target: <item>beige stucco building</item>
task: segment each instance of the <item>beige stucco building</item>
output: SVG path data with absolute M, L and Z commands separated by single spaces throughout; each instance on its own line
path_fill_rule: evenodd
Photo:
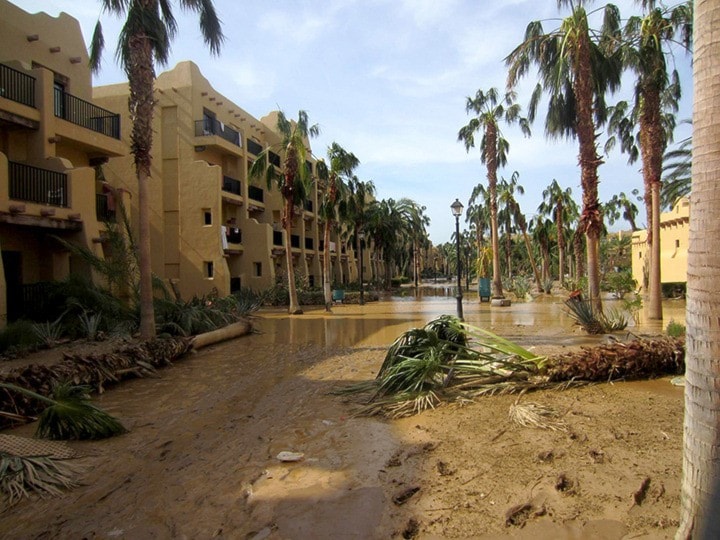
M 56 240 L 55 236 L 89 249 L 98 257 L 110 257 L 104 222 L 114 219 L 114 209 L 122 201 L 135 228 L 137 182 L 129 146 L 131 123 L 128 116 L 128 84 L 92 88 L 86 48 L 78 22 L 66 13 L 54 18 L 44 13 L 29 14 L 5 0 L 0 0 L 0 241 L 3 270 L 0 274 L 0 323 L 22 316 L 45 282 L 66 279 L 72 272 L 100 281 L 100 277 Z M 157 77 L 150 187 L 152 270 L 185 299 L 213 292 L 224 296 L 243 286 L 262 291 L 285 277 L 286 270 L 281 195 L 258 180 L 249 180 L 248 169 L 262 150 L 270 150 L 270 161 L 279 169 L 283 158 L 276 129 L 277 112 L 258 119 L 215 90 L 193 62 L 182 62 Z M 297 208 L 290 239 L 296 272 L 312 287 L 322 285 L 323 225 L 317 213 L 319 192 L 314 186 L 304 208 Z M 359 268 L 353 248 L 336 229 L 331 236 L 331 283 L 346 283 L 358 280 Z M 373 277 L 377 260 L 372 248 L 363 251 L 365 281 Z M 316 174 L 314 156 L 304 165 Z
M 193 62 L 186 61 L 159 75 L 155 85 L 156 107 L 154 121 L 153 161 L 150 184 L 152 267 L 155 274 L 171 281 L 183 298 L 215 292 L 224 297 L 242 286 L 258 290 L 267 288 L 282 278 L 286 272 L 284 234 L 281 224 L 282 198 L 275 186 L 271 190 L 258 179 L 250 179 L 248 170 L 261 151 L 268 149 L 271 162 L 280 170 L 282 155 L 279 136 L 275 132 L 277 112 L 258 119 L 215 90 Z M 304 208 L 297 208 L 290 239 L 296 272 L 311 286 L 320 286 L 322 279 L 322 227 L 317 213 L 318 191 L 314 187 Z M 353 251 L 334 234 L 331 238 L 333 251 L 332 282 L 346 282 L 357 278 L 357 265 Z M 122 140 L 128 141 L 130 127 L 125 106 L 128 98 L 127 83 L 95 88 L 94 99 L 108 109 L 123 110 Z M 137 190 L 132 156 L 111 159 L 103 168 L 109 182 L 134 194 Z M 315 158 L 305 163 L 314 174 Z M 137 197 L 130 197 L 134 206 Z
M 90 269 L 58 242 L 57 237 L 84 247 L 101 256 L 103 220 L 108 217 L 107 193 L 96 179 L 93 167 L 112 157 L 124 155 L 129 149 L 120 139 L 121 120 L 117 112 L 98 106 L 93 100 L 87 53 L 78 22 L 65 14 L 55 18 L 42 13 L 30 14 L 4 0 L 0 0 L 0 248 L 2 252 L 2 271 L 0 275 L 0 316 L 2 324 L 19 316 L 37 300 L 43 282 L 65 279 L 71 272 L 91 276 Z
M 660 228 L 661 269 L 661 283 L 685 283 L 687 279 L 687 270 L 689 239 L 689 222 L 690 198 L 681 198 L 676 202 L 671 211 L 662 213 Z M 649 256 L 647 249 L 647 230 L 641 230 L 632 234 L 632 267 L 633 277 L 641 287 L 647 281 L 644 276 L 648 273 Z

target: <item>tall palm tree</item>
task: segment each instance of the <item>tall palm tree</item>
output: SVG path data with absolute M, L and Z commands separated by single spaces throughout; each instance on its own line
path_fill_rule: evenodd
M 522 234 L 528 257 L 537 285 L 538 291 L 541 292 L 543 287 L 541 277 L 536 263 L 528 234 L 528 228 L 527 221 L 515 196 L 515 192 L 521 195 L 524 194 L 524 187 L 518 183 L 519 174 L 516 170 L 512 176 L 510 181 L 508 182 L 503 179 L 500 184 L 498 198 L 502 201 L 506 208 L 508 215 L 517 226 Z
M 538 211 L 541 215 L 551 217 L 555 222 L 557 230 L 558 262 L 558 277 L 561 287 L 564 283 L 564 279 L 566 263 L 565 259 L 566 241 L 566 225 L 570 220 L 569 212 L 576 203 L 572 197 L 572 188 L 563 189 L 559 184 L 555 178 L 550 185 L 542 191 L 543 200 L 538 207 Z
M 717 31 L 720 26 L 720 0 L 703 0 L 695 3 L 695 50 L 693 63 L 694 95 L 692 185 L 693 192 L 690 219 L 690 249 L 688 253 L 688 268 L 686 322 L 684 453 L 681 489 L 681 517 L 676 539 L 703 538 L 720 538 L 720 515 L 717 510 L 720 500 L 720 468 L 717 457 L 720 452 L 720 327 L 714 322 L 720 319 L 720 296 L 713 292 L 720 289 L 720 251 L 717 246 L 720 229 L 718 190 L 720 183 L 720 94 L 717 90 L 717 83 L 720 78 L 720 36 Z
M 305 166 L 308 151 L 306 146 L 309 138 L 319 135 L 320 131 L 318 124 L 310 125 L 307 113 L 300 109 L 297 121 L 289 121 L 282 111 L 278 112 L 276 130 L 281 137 L 280 148 L 284 153 L 282 171 L 278 171 L 270 160 L 271 147 L 266 148 L 259 154 L 250 167 L 249 174 L 251 178 L 264 177 L 269 190 L 275 185 L 281 193 L 283 200 L 282 225 L 285 232 L 285 244 L 289 299 L 289 306 L 288 310 L 290 314 L 302 314 L 303 312 L 298 303 L 291 243 L 292 229 L 296 206 L 302 207 L 311 188 L 312 178 Z
M 117 47 L 117 57 L 128 78 L 130 95 L 128 103 L 132 124 L 131 146 L 138 183 L 138 242 L 140 305 L 140 334 L 145 340 L 155 336 L 155 327 L 152 282 L 148 186 L 151 176 L 151 154 L 153 135 L 155 63 L 165 66 L 169 58 L 172 40 L 177 35 L 177 24 L 172 11 L 172 3 L 168 0 L 101 0 L 102 10 L 125 19 Z M 182 8 L 199 14 L 200 28 L 204 41 L 213 54 L 218 54 L 224 39 L 220 21 L 215 11 L 212 0 L 182 0 L 180 4 Z M 92 39 L 90 49 L 90 66 L 93 71 L 99 71 L 105 43 L 101 24 L 98 20 Z
M 339 204 L 339 209 L 341 218 L 349 227 L 349 235 L 354 238 L 355 252 L 358 259 L 358 264 L 362 265 L 360 258 L 360 233 L 364 231 L 364 226 L 367 221 L 372 198 L 374 197 L 375 189 L 374 183 L 370 180 L 366 181 L 362 181 L 354 175 L 348 179 L 346 197 Z
M 497 170 L 506 165 L 509 144 L 502 134 L 499 124 L 503 122 L 510 124 L 518 123 L 522 131 L 527 136 L 531 135 L 527 119 L 521 116 L 521 107 L 516 102 L 516 93 L 510 90 L 501 97 L 496 88 L 491 88 L 486 92 L 478 90 L 474 98 L 468 97 L 466 101 L 466 112 L 475 114 L 468 124 L 459 130 L 458 141 L 463 142 L 467 152 L 475 146 L 475 132 L 482 132 L 480 147 L 481 153 L 481 162 L 486 164 L 490 205 L 491 237 L 493 264 L 492 294 L 494 298 L 504 298 L 500 270 L 497 197 Z
M 648 10 L 642 17 L 634 16 L 629 18 L 624 29 L 624 40 L 619 49 L 623 56 L 623 62 L 636 75 L 635 90 L 635 105 L 625 121 L 627 104 L 621 103 L 616 107 L 615 118 L 610 124 L 620 134 L 622 150 L 629 153 L 631 163 L 641 155 L 648 225 L 647 242 L 650 257 L 648 301 L 648 317 L 652 319 L 662 319 L 662 301 L 660 262 L 660 196 L 663 154 L 672 138 L 681 91 L 678 72 L 674 69 L 669 77 L 666 57 L 678 34 L 686 49 L 690 48 L 692 32 L 692 2 L 688 1 L 670 9 L 656 7 L 657 2 L 653 0 L 640 0 L 641 5 Z M 637 134 L 633 133 L 635 125 L 638 129 Z
M 620 84 L 621 66 L 619 53 L 605 55 L 605 43 L 620 38 L 620 13 L 614 5 L 608 4 L 604 9 L 603 27 L 598 35 L 590 28 L 584 0 L 558 0 L 558 7 L 570 6 L 570 15 L 563 19 L 558 29 L 545 34 L 541 21 L 531 22 L 527 28 L 524 41 L 507 56 L 506 62 L 509 67 L 508 86 L 513 88 L 533 64 L 538 68 L 540 80 L 532 94 L 528 116 L 533 121 L 543 92 L 550 95 L 545 125 L 547 135 L 551 137 L 574 137 L 578 139 L 583 205 L 579 228 L 587 237 L 588 286 L 590 298 L 596 310 L 601 310 L 599 262 L 599 239 L 603 229 L 601 210 L 598 194 L 598 168 L 601 163 L 596 144 L 596 130 L 606 119 L 605 94 L 618 88 Z
M 537 214 L 531 221 L 530 229 L 533 240 L 539 247 L 542 260 L 542 275 L 543 279 L 549 279 L 552 277 L 550 267 L 550 251 L 553 231 L 555 227 L 551 220 L 546 218 L 543 214 Z
M 360 161 L 353 153 L 348 152 L 334 141 L 327 150 L 327 155 L 330 166 L 329 170 L 325 165 L 317 167 L 319 180 L 322 184 L 322 196 L 319 208 L 319 215 L 324 222 L 323 235 L 324 252 L 323 267 L 323 287 L 326 310 L 331 312 L 332 298 L 330 268 L 331 264 L 330 247 L 330 233 L 333 226 L 338 221 L 338 201 L 344 197 L 347 190 L 346 180 L 351 176 L 353 170 L 359 166 Z

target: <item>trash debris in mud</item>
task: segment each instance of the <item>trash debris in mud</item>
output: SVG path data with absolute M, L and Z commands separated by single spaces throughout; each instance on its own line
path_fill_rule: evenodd
M 553 462 L 556 456 L 553 450 L 549 450 L 541 451 L 537 456 L 537 460 L 540 462 L 544 463 L 548 463 Z
M 555 484 L 555 489 L 560 492 L 565 493 L 574 493 L 575 482 L 571 479 L 564 473 L 561 473 L 558 477 Z
M 544 516 L 547 512 L 544 506 L 537 508 L 530 502 L 526 502 L 512 507 L 505 512 L 505 525 L 508 527 L 512 526 L 519 527 L 523 527 L 529 518 Z
M 411 518 L 408 522 L 405 528 L 402 533 L 402 537 L 405 539 L 411 539 L 416 538 L 419 532 L 419 522 L 415 518 Z
M 279 461 L 286 462 L 296 462 L 300 461 L 304 458 L 304 454 L 300 452 L 284 451 L 279 452 L 276 457 Z
M 651 482 L 650 478 L 646 477 L 642 482 L 640 488 L 635 492 L 633 494 L 634 505 L 641 506 L 645 499 Z
M 411 498 L 420 490 L 420 486 L 413 486 L 404 490 L 398 494 L 393 497 L 393 503 L 399 506 L 404 504 Z
M 605 459 L 605 455 L 603 451 L 595 449 L 592 449 L 589 451 L 589 455 L 593 463 L 598 464 L 600 464 L 604 463 Z
M 450 468 L 450 467 L 446 462 L 439 460 L 436 465 L 438 472 L 441 476 L 450 476 L 455 474 L 455 470 Z

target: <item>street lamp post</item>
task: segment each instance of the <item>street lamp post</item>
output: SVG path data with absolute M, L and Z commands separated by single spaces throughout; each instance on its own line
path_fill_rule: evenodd
M 456 243 L 457 277 L 457 315 L 460 320 L 463 320 L 462 292 L 461 273 L 460 237 L 459 223 L 459 219 L 463 211 L 464 206 L 457 198 L 451 206 L 452 213 L 455 218 L 456 224 Z
M 364 232 L 360 232 L 358 236 L 359 238 L 359 270 L 360 292 L 360 299 L 359 301 L 360 305 L 364 305 L 364 296 L 363 273 L 363 243 L 365 236 Z

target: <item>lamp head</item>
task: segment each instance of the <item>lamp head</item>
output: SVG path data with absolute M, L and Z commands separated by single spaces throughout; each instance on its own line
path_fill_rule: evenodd
M 453 216 L 457 218 L 461 216 L 464 208 L 464 205 L 458 200 L 460 199 L 456 199 L 454 203 L 451 204 L 451 208 Z

